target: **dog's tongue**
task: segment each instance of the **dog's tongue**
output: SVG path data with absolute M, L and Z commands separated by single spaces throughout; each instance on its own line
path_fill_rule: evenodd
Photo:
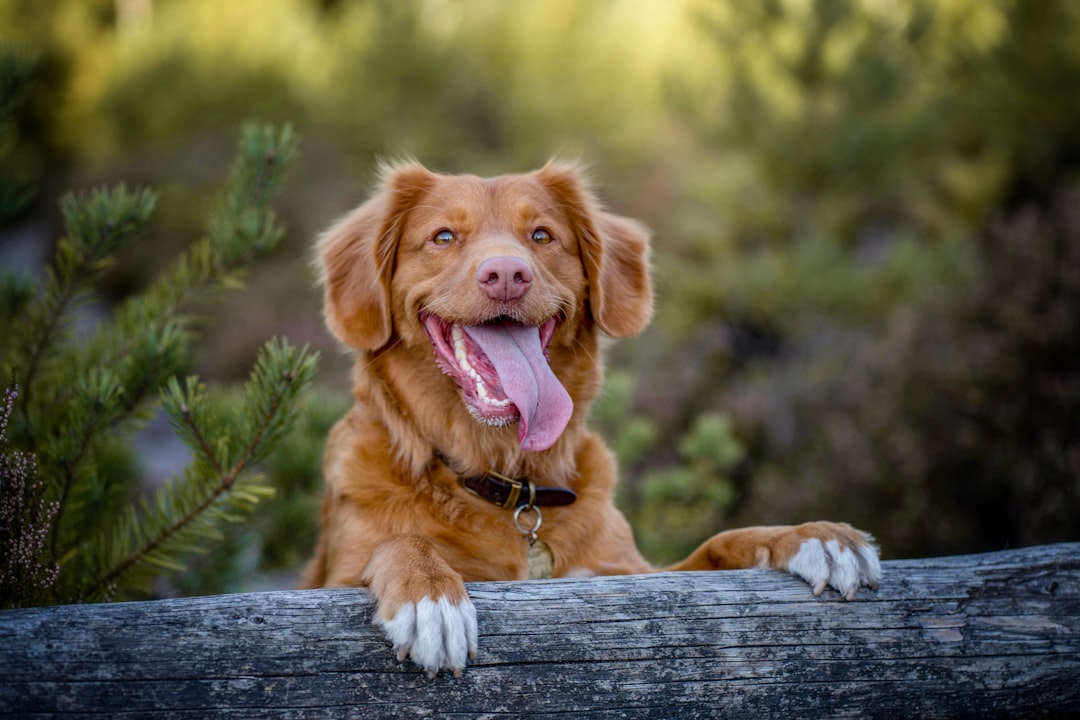
M 520 415 L 518 433 L 519 442 L 523 450 L 538 451 L 549 449 L 556 441 L 568 423 L 573 411 L 572 400 L 551 369 L 541 347 L 539 328 L 509 322 L 462 327 L 464 331 L 481 349 L 495 368 L 504 392 L 517 408 Z

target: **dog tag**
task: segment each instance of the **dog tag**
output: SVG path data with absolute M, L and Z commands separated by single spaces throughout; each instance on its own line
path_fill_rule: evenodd
M 552 577 L 554 563 L 552 551 L 543 541 L 536 541 L 529 545 L 528 558 L 528 579 L 547 579 Z

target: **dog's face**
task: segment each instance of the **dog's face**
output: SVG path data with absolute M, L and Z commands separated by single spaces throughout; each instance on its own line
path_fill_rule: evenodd
M 454 382 L 462 401 L 476 420 L 491 425 L 518 424 L 518 438 L 523 450 L 546 450 L 556 442 L 574 412 L 574 401 L 550 366 L 571 361 L 580 333 L 600 330 L 617 337 L 639 333 L 651 315 L 647 234 L 637 223 L 602 212 L 572 166 L 551 163 L 534 173 L 488 178 L 437 175 L 414 163 L 386 169 L 379 193 L 331 229 L 318 243 L 326 292 L 326 314 L 329 327 L 347 345 L 367 351 L 425 348 L 435 369 Z

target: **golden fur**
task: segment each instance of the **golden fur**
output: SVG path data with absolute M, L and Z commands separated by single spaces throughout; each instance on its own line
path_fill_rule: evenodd
M 540 539 L 551 550 L 554 576 L 644 573 L 655 570 L 635 548 L 630 527 L 612 502 L 617 464 L 599 437 L 585 426 L 589 407 L 602 385 L 604 338 L 633 336 L 647 326 L 652 310 L 647 231 L 640 224 L 604 211 L 574 166 L 553 161 L 534 173 L 489 178 L 438 175 L 413 162 L 386 167 L 377 193 L 323 234 L 316 248 L 325 290 L 325 319 L 334 336 L 357 351 L 354 379 L 355 404 L 327 438 L 321 539 L 304 578 L 306 587 L 366 585 L 378 600 L 377 617 L 403 659 L 408 654 L 430 672 L 462 669 L 465 651 L 476 654 L 475 619 L 463 582 L 526 579 L 529 543 L 513 525 L 512 513 L 464 491 L 457 478 L 491 471 L 575 490 L 579 499 L 567 507 L 544 507 Z M 556 319 L 545 350 L 553 372 L 574 403 L 571 417 L 549 449 L 524 451 L 515 421 L 479 422 L 463 399 L 463 389 L 437 365 L 425 317 L 437 317 L 442 328 L 511 320 L 535 328 Z M 795 527 L 748 528 L 715 535 L 673 570 L 767 567 L 796 572 L 820 590 L 830 583 L 850 598 L 859 585 L 874 585 L 880 572 L 871 537 L 844 524 L 809 523 Z M 493 256 L 527 269 L 532 281 L 519 298 L 495 297 L 478 284 L 478 267 Z M 424 627 L 444 637 L 446 648 L 425 646 Z M 827 569 L 837 562 L 845 567 L 841 577 Z

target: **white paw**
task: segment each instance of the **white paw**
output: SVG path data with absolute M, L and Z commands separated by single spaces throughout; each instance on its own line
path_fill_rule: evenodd
M 820 595 L 827 585 L 839 591 L 847 600 L 853 599 L 858 588 L 862 586 L 876 588 L 881 576 L 881 569 L 876 546 L 871 543 L 843 548 L 837 540 L 831 539 L 823 542 L 815 537 L 802 542 L 798 551 L 788 563 L 787 570 L 811 584 L 814 596 Z
M 444 595 L 437 600 L 425 597 L 418 603 L 404 603 L 391 620 L 383 620 L 379 613 L 375 614 L 374 625 L 381 626 L 393 646 L 399 660 L 409 657 L 433 678 L 442 669 L 450 669 L 459 677 L 468 657 L 476 657 L 478 642 L 478 631 L 475 607 L 468 598 L 458 603 L 451 603 Z

